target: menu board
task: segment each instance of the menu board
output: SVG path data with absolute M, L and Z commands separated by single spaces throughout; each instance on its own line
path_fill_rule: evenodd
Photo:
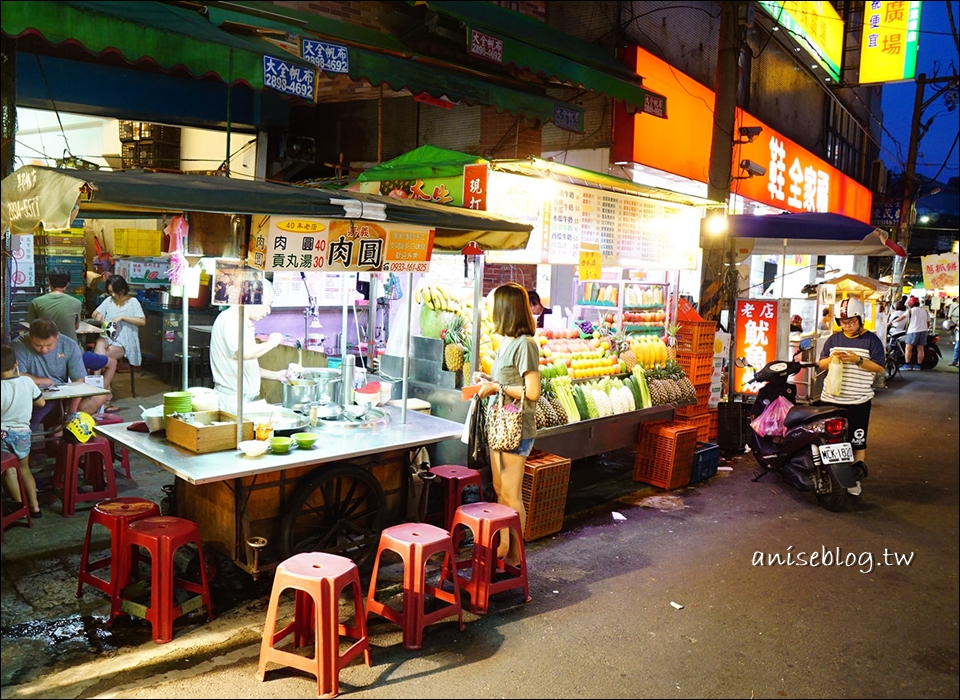
M 310 303 L 307 291 L 299 272 L 285 271 L 275 271 L 273 278 L 273 285 L 276 299 L 273 305 L 277 308 L 305 308 Z M 310 292 L 318 306 L 341 307 L 343 303 L 342 280 L 343 275 L 339 273 L 304 272 Z M 349 300 L 359 296 L 356 290 L 357 273 L 346 273 Z
M 488 182 L 487 210 L 534 226 L 525 251 L 491 251 L 486 254 L 490 262 L 521 263 L 577 264 L 581 243 L 599 247 L 604 266 L 678 270 L 696 268 L 699 251 L 699 210 L 694 207 L 515 174 L 490 172 Z

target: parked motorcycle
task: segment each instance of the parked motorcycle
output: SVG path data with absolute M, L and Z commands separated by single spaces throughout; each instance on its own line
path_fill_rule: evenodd
M 906 331 L 893 331 L 889 333 L 886 352 L 885 369 L 886 379 L 892 379 L 898 374 L 902 365 L 906 363 L 905 352 L 905 344 L 902 338 L 906 335 Z M 939 333 L 928 333 L 924 351 L 924 360 L 920 365 L 922 370 L 928 370 L 936 367 L 942 354 L 938 344 L 940 339 Z
M 753 481 L 758 481 L 769 473 L 778 473 L 784 481 L 801 491 L 814 493 L 820 505 L 832 511 L 843 511 L 851 494 L 859 495 L 861 482 L 867 475 L 867 467 L 863 461 L 854 461 L 852 446 L 848 438 L 848 423 L 845 409 L 833 406 L 794 405 L 787 413 L 783 423 L 787 433 L 783 436 L 762 436 L 751 430 L 750 447 L 761 469 Z M 818 363 L 776 360 L 756 371 L 750 383 L 766 382 L 759 390 L 752 412 L 754 418 L 758 417 L 771 402 L 781 396 L 793 403 L 796 396 L 796 386 L 787 380 L 805 368 L 816 368 Z M 737 366 L 749 367 L 744 359 L 737 359 Z

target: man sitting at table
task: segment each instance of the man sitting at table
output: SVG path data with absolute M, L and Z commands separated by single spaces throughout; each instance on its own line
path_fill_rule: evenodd
M 81 318 L 82 304 L 80 300 L 65 291 L 70 283 L 70 274 L 68 269 L 62 267 L 52 268 L 48 275 L 50 293 L 34 298 L 28 309 L 26 320 L 31 322 L 38 318 L 47 318 L 55 323 L 60 335 L 77 342 L 83 350 L 83 363 L 89 373 L 102 370 L 104 388 L 110 390 L 112 379 L 117 369 L 117 359 L 85 350 L 79 341 L 77 332 Z
M 29 376 L 42 391 L 53 386 L 70 383 L 83 383 L 86 373 L 79 345 L 61 335 L 53 321 L 40 318 L 31 322 L 28 333 L 12 342 L 21 376 Z M 72 398 L 66 412 L 82 411 L 93 415 L 111 398 L 110 394 Z M 60 401 L 48 401 L 45 406 L 34 410 L 30 426 L 34 431 L 38 430 L 44 418 Z

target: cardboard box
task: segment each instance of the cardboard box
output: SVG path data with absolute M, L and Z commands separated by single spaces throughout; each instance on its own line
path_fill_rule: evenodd
M 166 416 L 166 436 L 168 441 L 193 452 L 201 454 L 232 449 L 237 447 L 236 424 L 236 416 L 225 412 L 215 411 L 194 412 L 194 423 L 187 423 L 178 417 Z M 243 440 L 253 439 L 253 423 L 245 420 L 243 424 Z M 211 425 L 215 422 L 230 422 L 223 425 Z

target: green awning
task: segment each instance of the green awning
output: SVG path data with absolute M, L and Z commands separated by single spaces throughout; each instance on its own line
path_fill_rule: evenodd
M 255 89 L 264 89 L 264 56 L 274 56 L 310 69 L 316 68 L 305 61 L 288 56 L 263 40 L 234 36 L 216 27 L 195 12 L 163 2 L 84 1 L 35 2 L 8 0 L 2 10 L 2 33 L 15 38 L 34 33 L 53 45 L 75 43 L 94 54 L 118 53 L 129 62 L 149 61 L 165 71 L 180 67 L 197 77 L 214 76 L 227 83 L 243 82 Z
M 505 86 L 473 76 L 458 67 L 445 62 L 412 54 L 409 49 L 390 35 L 319 16 L 261 2 L 241 2 L 234 5 L 239 11 L 213 6 L 206 7 L 209 19 L 215 26 L 234 25 L 257 29 L 264 35 L 293 35 L 314 39 L 319 38 L 348 46 L 349 76 L 354 81 L 365 80 L 374 86 L 385 85 L 395 91 L 407 90 L 414 95 L 424 94 L 456 103 L 488 106 L 517 115 L 553 122 L 560 127 L 579 132 L 583 130 L 583 109 L 547 96 Z M 563 122 L 562 116 L 569 118 L 576 114 L 576 126 Z
M 608 51 L 596 45 L 553 29 L 544 23 L 491 3 L 454 1 L 410 0 L 411 5 L 424 5 L 431 10 L 462 22 L 468 29 L 474 29 L 503 42 L 501 61 L 546 77 L 594 91 L 627 103 L 628 107 L 666 118 L 666 98 L 642 87 L 640 78 Z
M 455 177 L 463 175 L 463 167 L 466 165 L 487 162 L 483 158 L 451 150 L 428 145 L 424 145 L 393 159 L 368 169 L 358 176 L 357 182 L 427 178 Z

